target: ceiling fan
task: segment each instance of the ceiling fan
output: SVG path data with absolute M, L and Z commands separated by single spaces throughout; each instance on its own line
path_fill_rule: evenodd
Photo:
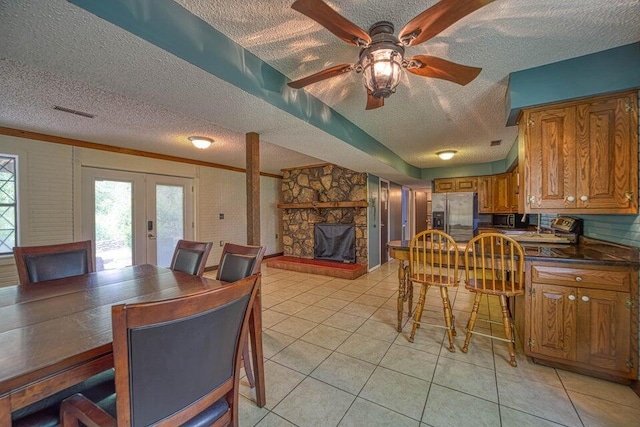
M 419 76 L 443 79 L 462 85 L 466 85 L 477 77 L 482 68 L 467 66 L 429 55 L 415 55 L 404 59 L 405 46 L 415 46 L 432 38 L 465 16 L 492 2 L 494 0 L 442 0 L 415 17 L 395 37 L 393 23 L 386 21 L 380 21 L 371 26 L 368 33 L 345 18 L 321 0 L 296 0 L 290 7 L 312 19 L 346 42 L 361 48 L 357 63 L 338 65 L 289 83 L 290 88 L 298 89 L 323 80 L 341 75 L 354 70 L 363 74 L 365 87 L 367 88 L 367 110 L 378 108 L 384 106 L 384 99 L 394 93 L 400 78 L 401 67 Z

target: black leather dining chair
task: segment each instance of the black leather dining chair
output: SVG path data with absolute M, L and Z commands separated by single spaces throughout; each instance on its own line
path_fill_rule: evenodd
M 217 272 L 216 279 L 227 282 L 233 282 L 240 279 L 260 272 L 262 259 L 266 250 L 265 246 L 253 246 L 230 243 L 226 243 L 222 252 Z M 242 355 L 244 368 L 251 389 L 255 387 L 255 381 L 249 355 L 248 337 L 243 344 Z
M 91 240 L 77 242 L 42 246 L 30 246 L 14 247 L 13 251 L 18 273 L 19 281 L 21 285 L 91 273 L 95 271 Z
M 198 242 L 183 240 L 179 240 L 176 245 L 170 268 L 177 271 L 181 271 L 192 275 L 201 276 L 203 275 L 207 260 L 212 247 L 212 242 Z
M 97 403 L 78 393 L 62 402 L 60 414 L 62 427 L 78 427 L 78 420 L 88 427 L 117 426 L 121 427 L 157 425 L 216 426 L 238 425 L 240 347 L 247 333 L 249 315 L 260 281 L 260 274 L 245 278 L 226 286 L 187 296 L 161 301 L 116 305 L 112 309 L 113 350 L 116 376 L 113 394 Z

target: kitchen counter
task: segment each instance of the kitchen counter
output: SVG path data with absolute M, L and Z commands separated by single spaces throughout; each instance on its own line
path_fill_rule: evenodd
M 638 248 L 619 245 L 581 236 L 579 244 L 575 245 L 567 244 L 541 244 L 521 243 L 525 252 L 525 259 L 530 259 L 554 261 L 559 262 L 565 261 L 594 264 L 600 264 L 607 265 L 616 264 L 639 265 L 640 261 L 639 252 Z
M 640 265 L 639 248 L 625 246 L 580 236 L 580 243 L 576 245 L 568 244 L 542 243 L 521 243 L 525 253 L 525 260 L 542 260 L 561 262 L 566 261 L 584 263 L 609 265 L 613 264 Z M 392 258 L 408 260 L 409 242 L 396 240 L 387 244 Z M 457 248 L 462 252 L 466 248 L 466 243 L 460 243 Z

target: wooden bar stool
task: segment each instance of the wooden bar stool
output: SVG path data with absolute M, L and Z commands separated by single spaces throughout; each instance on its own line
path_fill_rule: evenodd
M 455 327 L 455 322 L 448 294 L 448 288 L 458 286 L 459 251 L 455 242 L 447 233 L 432 229 L 418 233 L 410 243 L 410 280 L 421 285 L 420 297 L 414 315 L 414 322 L 409 341 L 414 342 L 415 333 L 421 322 L 427 291 L 430 286 L 439 286 L 444 312 L 445 326 L 439 325 L 430 325 L 446 328 L 449 342 L 449 351 L 454 352 L 453 338 L 456 334 Z
M 513 297 L 524 294 L 524 251 L 518 242 L 509 237 L 499 233 L 483 233 L 470 240 L 464 252 L 465 276 L 465 288 L 476 293 L 472 310 L 467 326 L 466 338 L 462 351 L 467 353 L 472 334 L 477 334 L 487 337 L 507 342 L 510 356 L 510 364 L 515 367 L 517 363 L 515 357 L 515 333 L 507 305 L 507 297 Z M 499 296 L 502 314 L 502 322 L 496 322 L 489 320 L 479 319 L 490 323 L 503 324 L 507 339 L 474 331 L 480 301 L 483 294 Z

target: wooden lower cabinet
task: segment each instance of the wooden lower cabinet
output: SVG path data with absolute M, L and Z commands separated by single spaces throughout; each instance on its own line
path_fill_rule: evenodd
M 616 379 L 637 379 L 638 349 L 638 329 L 637 294 L 638 270 L 633 267 L 604 265 L 526 261 L 526 278 L 524 341 L 525 354 L 539 361 L 546 362 L 602 377 Z

